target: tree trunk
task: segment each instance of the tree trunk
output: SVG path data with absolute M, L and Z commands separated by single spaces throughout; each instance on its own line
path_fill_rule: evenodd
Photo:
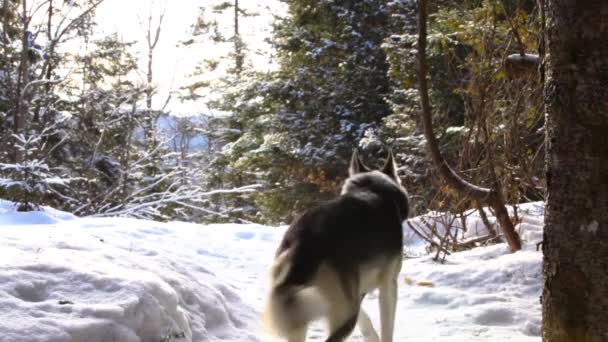
M 0 69 L 6 74 L 10 74 L 12 71 L 12 64 L 9 59 L 12 54 L 9 44 L 9 31 L 12 27 L 9 18 L 9 4 L 8 0 L 3 0 L 1 10 L 3 14 L 0 18 L 2 21 L 2 34 L 0 38 L 2 41 L 2 55 L 0 55 Z M 0 130 L 2 130 L 2 134 L 0 134 L 0 142 L 1 146 L 6 146 L 6 150 L 1 152 L 0 153 L 0 161 L 9 162 L 13 161 L 15 157 L 13 144 L 14 140 L 7 132 L 12 132 L 13 128 L 8 119 L 11 115 L 14 119 L 16 107 L 11 110 L 10 107 L 6 109 L 7 118 L 4 118 L 0 125 Z M 14 86 L 12 81 L 12 77 L 5 77 L 4 80 L 6 88 L 6 93 L 11 100 L 14 96 Z
M 147 87 L 145 95 L 146 97 L 146 114 L 144 119 L 145 125 L 144 130 L 146 147 L 148 151 L 154 151 L 156 147 L 156 125 L 155 114 L 152 109 L 153 85 L 153 62 L 154 52 L 153 47 L 150 46 L 148 50 L 147 73 Z
M 547 155 L 546 159 L 548 191 L 543 248 L 544 258 L 543 324 L 542 333 L 544 342 L 608 341 L 608 229 L 608 0 L 545 0 L 544 12 L 546 20 L 545 41 L 544 97 L 547 115 L 546 130 Z
M 154 114 L 152 110 L 153 84 L 153 64 L 154 50 L 159 39 L 160 25 L 158 26 L 155 37 L 154 35 L 152 25 L 152 17 L 151 6 L 148 21 L 147 34 L 148 52 L 146 82 L 147 87 L 145 95 L 146 99 L 146 114 L 144 119 L 145 125 L 144 129 L 145 141 L 148 151 L 153 151 L 156 147 L 155 136 L 156 138 L 155 125 L 155 121 Z
M 14 126 L 13 130 L 15 135 L 20 135 L 25 133 L 26 121 L 29 110 L 29 103 L 26 102 L 26 86 L 29 81 L 29 67 L 30 69 L 28 54 L 29 46 L 29 22 L 27 4 L 27 0 L 22 0 L 22 28 L 21 37 L 22 47 L 20 59 L 16 93 L 16 108 L 14 118 Z M 14 159 L 15 163 L 21 163 L 24 159 L 24 152 L 19 148 L 17 143 L 15 141 L 14 148 Z
M 38 131 L 42 131 L 46 127 L 50 126 L 55 121 L 53 110 L 47 105 L 42 114 L 42 118 L 40 117 L 41 111 L 41 107 L 50 100 L 52 85 L 51 83 L 54 65 L 53 63 L 55 46 L 53 43 L 53 35 L 52 31 L 53 25 L 53 15 L 54 13 L 53 0 L 48 0 L 47 19 L 46 25 L 47 27 L 47 40 L 49 45 L 45 57 L 47 61 L 46 68 L 42 77 L 48 82 L 44 86 L 44 96 L 45 100 L 38 104 L 34 110 L 32 122 L 37 124 Z
M 476 202 L 476 207 L 479 213 L 480 217 L 490 236 L 495 237 L 498 235 L 492 224 L 489 220 L 485 211 L 479 202 Z
M 498 223 L 511 250 L 514 252 L 522 248 L 519 236 L 515 230 L 512 222 L 505 207 L 503 196 L 497 184 L 494 189 L 490 189 L 477 186 L 466 181 L 457 174 L 447 163 L 440 151 L 433 130 L 430 105 L 428 91 L 426 58 L 427 14 L 427 0 L 419 0 L 418 13 L 418 77 L 423 126 L 428 149 L 433 162 L 440 175 L 448 185 L 462 195 L 469 196 L 474 199 L 481 202 L 486 203 L 494 209 Z
M 147 174 L 153 176 L 157 174 L 160 162 L 156 152 L 158 145 L 156 127 L 159 114 L 152 109 L 154 92 L 153 83 L 153 67 L 154 53 L 160 37 L 166 8 L 163 9 L 159 17 L 159 20 L 154 29 L 152 25 L 153 18 L 152 13 L 152 5 L 150 5 L 150 10 L 147 25 L 146 34 L 148 50 L 147 70 L 146 77 L 147 75 L 146 104 L 146 113 L 144 119 L 144 140 L 148 153 L 152 154 L 150 162 L 152 166 L 147 168 Z
M 235 59 L 235 72 L 237 76 L 241 75 L 243 68 L 244 59 L 243 52 L 243 46 L 239 30 L 239 0 L 234 0 L 234 37 Z

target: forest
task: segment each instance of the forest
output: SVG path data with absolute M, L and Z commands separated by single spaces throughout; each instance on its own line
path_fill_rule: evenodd
M 446 208 L 460 213 L 477 205 L 464 196 L 452 192 L 436 178 L 425 156 L 425 141 L 420 121 L 415 65 L 416 27 L 415 3 L 394 1 L 333 2 L 295 1 L 286 3 L 288 15 L 276 18 L 270 39 L 276 69 L 262 72 L 252 64 L 249 50 L 239 31 L 239 22 L 255 14 L 239 8 L 239 3 L 218 2 L 202 9 L 182 43 L 201 48 L 215 44 L 228 50 L 224 56 L 201 60 L 191 74 L 223 73 L 212 82 L 197 76 L 165 99 L 155 92 L 155 44 L 163 37 L 162 7 L 144 11 L 142 37 L 149 51 L 136 57 L 132 42 L 122 41 L 116 33 L 98 32 L 95 11 L 103 2 L 5 1 L 2 11 L 3 37 L 1 74 L 2 180 L 0 197 L 21 203 L 24 211 L 45 204 L 80 215 L 122 215 L 159 220 L 182 219 L 195 222 L 242 221 L 264 223 L 287 223 L 302 210 L 337 194 L 352 150 L 357 147 L 362 154 L 378 161 L 386 146 L 394 148 L 403 181 L 415 196 L 415 211 Z M 538 54 L 539 33 L 538 9 L 533 1 L 466 1 L 455 6 L 450 2 L 438 2 L 431 15 L 428 55 L 432 112 L 440 147 L 446 159 L 473 183 L 494 186 L 502 192 L 506 202 L 514 204 L 544 199 L 543 154 L 544 120 L 541 108 L 541 86 L 534 67 L 507 69 L 510 56 Z M 165 102 L 194 102 L 194 108 L 211 107 L 210 111 L 173 116 Z M 222 12 L 234 13 L 232 24 L 217 32 Z
M 606 320 L 582 318 L 605 309 L 598 298 L 606 284 L 606 275 L 595 277 L 608 263 L 608 194 L 608 116 L 608 5 L 601 0 L 357 0 L 200 1 L 186 31 L 176 38 L 165 16 L 180 5 L 175 2 L 145 2 L 129 21 L 139 30 L 134 41 L 108 29 L 97 13 L 106 6 L 104 0 L 0 0 L 0 199 L 14 203 L 18 212 L 37 212 L 47 206 L 80 217 L 118 217 L 167 222 L 178 221 L 201 224 L 234 223 L 281 226 L 292 222 L 307 209 L 339 195 L 354 150 L 373 166 L 381 166 L 388 150 L 394 154 L 398 175 L 410 196 L 410 217 L 430 213 L 448 213 L 437 220 L 446 232 L 425 221 L 427 231 L 413 231 L 431 245 L 436 260 L 470 247 L 505 242 L 513 253 L 531 243 L 544 253 L 543 341 L 606 341 Z M 174 49 L 195 60 L 186 76 L 166 91 L 159 88 L 159 74 L 166 74 L 168 66 L 157 62 L 166 39 L 177 42 Z M 525 220 L 519 206 L 532 202 L 546 202 L 544 234 L 535 241 L 522 241 L 518 228 Z M 467 230 L 467 217 L 478 217 L 485 231 L 474 239 L 459 240 L 458 232 Z M 252 37 L 250 29 L 271 22 L 262 36 Z

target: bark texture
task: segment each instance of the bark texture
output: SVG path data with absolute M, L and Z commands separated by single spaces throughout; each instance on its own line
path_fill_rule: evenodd
M 548 193 L 543 247 L 544 259 L 543 324 L 542 333 L 544 342 L 608 341 L 608 79 L 608 0 L 544 0 L 545 26 L 544 95 L 546 110 L 546 135 L 548 152 L 546 160 Z

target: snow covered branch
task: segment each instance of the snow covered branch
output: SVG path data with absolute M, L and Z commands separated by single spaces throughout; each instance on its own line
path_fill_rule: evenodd
M 255 184 L 231 189 L 222 189 L 202 192 L 196 191 L 187 191 L 183 194 L 167 193 L 160 193 L 155 196 L 167 195 L 168 197 L 141 203 L 131 203 L 111 208 L 104 212 L 92 215 L 94 217 L 121 216 L 138 216 L 141 212 L 156 208 L 170 203 L 178 205 L 184 201 L 191 200 L 199 200 L 204 197 L 221 194 L 250 193 L 261 187 L 259 184 Z M 198 207 L 195 209 L 199 210 L 202 208 Z M 217 214 L 214 211 L 213 214 Z

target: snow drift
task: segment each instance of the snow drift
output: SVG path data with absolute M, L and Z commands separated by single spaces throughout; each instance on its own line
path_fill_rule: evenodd
M 10 202 L 0 201 L 0 341 L 106 342 L 249 341 L 270 341 L 260 332 L 258 313 L 263 305 L 268 265 L 285 228 L 233 224 L 199 225 L 177 222 L 166 223 L 120 218 L 80 218 L 46 207 L 41 212 L 17 213 Z M 444 264 L 433 262 L 431 256 L 424 254 L 424 243 L 405 231 L 410 243 L 408 250 L 419 257 L 405 260 L 400 278 L 395 341 L 533 341 L 540 342 L 540 297 L 542 282 L 542 254 L 534 249 L 542 235 L 542 204 L 532 203 L 520 207 L 521 222 L 518 227 L 524 241 L 524 250 L 511 254 L 504 243 L 451 254 Z M 363 303 L 377 328 L 379 322 L 377 296 L 373 293 Z M 323 324 L 315 324 L 309 334 L 309 341 L 325 338 Z M 349 340 L 363 341 L 358 331 Z M 475 216 L 471 215 L 470 227 L 474 227 Z M 415 286 L 416 281 L 429 286 Z
M 226 285 L 200 260 L 193 260 L 180 246 L 163 237 L 174 234 L 164 224 L 126 219 L 77 219 L 70 215 L 47 208 L 41 212 L 18 213 L 11 210 L 12 205 L 4 201 L 0 205 L 0 281 L 0 341 L 66 341 L 83 342 L 122 341 L 126 342 L 149 341 L 249 341 L 254 339 L 249 327 L 254 317 L 254 309 L 243 303 L 233 289 Z M 193 233 L 197 227 L 178 223 L 176 230 L 182 229 Z

